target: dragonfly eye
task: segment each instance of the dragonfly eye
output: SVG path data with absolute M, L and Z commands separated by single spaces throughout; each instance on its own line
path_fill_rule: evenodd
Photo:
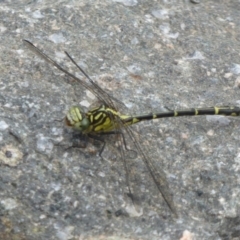
M 89 128 L 90 124 L 90 123 L 89 119 L 85 118 L 79 123 L 80 126 L 76 128 L 83 131 Z
M 74 106 L 70 108 L 65 118 L 65 121 L 66 125 L 74 128 L 78 128 L 80 130 L 82 129 L 82 125 L 84 127 L 89 124 L 87 119 L 85 117 L 84 111 L 83 113 L 80 108 L 76 106 Z

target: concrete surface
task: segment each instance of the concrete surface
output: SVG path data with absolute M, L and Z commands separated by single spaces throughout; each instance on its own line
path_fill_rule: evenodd
M 140 123 L 133 127 L 137 138 L 148 155 L 166 174 L 179 218 L 173 219 L 172 214 L 150 178 L 140 156 L 127 162 L 132 174 L 130 179 L 137 206 L 135 210 L 129 200 L 124 167 L 113 136 L 106 136 L 107 145 L 102 159 L 98 156 L 99 144 L 91 140 L 86 148 L 66 148 L 74 141 L 71 131 L 65 128 L 61 120 L 72 105 L 80 104 L 86 108 L 95 101 L 94 96 L 77 83 L 35 55 L 23 44 L 22 39 L 28 39 L 76 75 L 82 76 L 66 57 L 63 51 L 68 51 L 85 71 L 100 85 L 128 106 L 123 111 L 129 114 L 154 112 L 166 110 L 219 105 L 240 105 L 239 85 L 240 81 L 240 1 L 200 1 L 199 5 L 188 1 L 146 1 L 142 0 L 64 1 L 20 1 L 1 1 L 0 6 L 0 32 L 1 36 L 0 57 L 1 83 L 0 102 L 0 239 L 71 239 L 187 239 L 240 239 L 240 136 L 239 118 L 188 117 L 163 119 Z M 129 148 L 133 147 L 129 140 Z

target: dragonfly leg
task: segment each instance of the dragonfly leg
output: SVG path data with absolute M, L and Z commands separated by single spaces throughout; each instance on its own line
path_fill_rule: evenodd
M 71 147 L 80 148 L 86 148 L 88 143 L 87 138 L 87 136 L 83 134 L 79 133 L 75 134 L 77 133 L 73 134 L 73 138 L 72 145 Z
M 69 144 L 64 144 L 63 142 L 63 144 L 59 142 L 54 143 L 55 146 L 59 146 L 64 148 L 66 150 L 73 148 L 86 148 L 87 146 L 87 136 L 80 133 L 74 134 L 73 135 L 71 145 Z
M 88 137 L 94 140 L 96 140 L 102 143 L 103 144 L 99 152 L 99 156 L 103 159 L 102 154 L 105 148 L 106 144 L 107 143 L 103 140 L 105 139 L 102 139 L 99 135 L 89 134 L 88 133 Z

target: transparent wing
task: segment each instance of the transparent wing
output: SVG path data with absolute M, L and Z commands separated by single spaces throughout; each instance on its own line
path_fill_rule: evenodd
M 64 73 L 80 83 L 83 86 L 90 91 L 103 103 L 108 106 L 110 106 L 113 108 L 115 108 L 113 101 L 114 101 L 118 104 L 124 105 L 123 103 L 109 94 L 105 91 L 92 80 L 77 64 L 67 52 L 65 52 L 66 54 L 78 69 L 86 76 L 89 81 L 91 85 L 89 85 L 85 82 L 68 71 L 60 66 L 60 65 L 51 58 L 44 53 L 38 48 L 29 41 L 24 39 L 23 41 L 28 48 L 35 53 L 40 57 L 49 63 L 57 68 Z
M 142 146 L 140 144 L 136 139 L 133 132 L 130 127 L 124 126 L 125 129 L 129 137 L 130 137 L 136 148 L 138 153 L 142 159 L 152 178 L 159 191 L 170 209 L 176 218 L 178 217 L 177 212 L 177 211 L 174 204 L 172 195 L 170 192 L 168 183 L 166 175 L 164 171 L 159 168 L 155 165 L 154 161 L 151 160 L 143 150 Z
M 136 139 L 130 127 L 125 126 L 119 116 L 115 116 L 111 113 L 109 116 L 115 127 L 115 133 L 118 134 L 121 130 L 121 147 L 120 151 L 122 159 L 126 173 L 126 179 L 130 194 L 131 194 L 131 190 L 129 182 L 129 170 L 126 162 L 126 158 L 124 148 L 125 145 L 124 140 L 124 132 L 126 132 L 134 144 L 149 172 L 160 193 L 175 216 L 177 217 L 177 212 L 173 202 L 172 196 L 170 193 L 169 187 L 165 173 L 161 170 L 156 168 L 154 163 L 147 155 L 143 150 L 140 144 Z M 63 68 L 57 63 L 26 39 L 22 41 L 27 45 L 27 47 L 46 61 L 54 66 L 67 75 L 76 80 L 83 86 L 90 91 L 104 104 L 112 109 L 116 110 L 115 105 L 124 105 L 123 103 L 109 94 L 105 91 L 99 86 L 84 72 L 67 52 L 64 52 L 72 62 L 84 75 L 89 81 L 91 85 L 89 85 L 79 78 L 69 72 Z
M 91 84 L 94 90 L 96 90 L 97 94 L 101 96 L 107 104 L 107 106 L 111 107 L 112 109 L 116 110 L 116 108 L 114 102 L 125 107 L 124 103 L 123 103 L 119 100 L 115 98 L 111 95 L 105 91 L 90 78 L 85 72 L 75 61 L 65 50 L 65 53 L 72 62 L 83 74 L 89 81 Z

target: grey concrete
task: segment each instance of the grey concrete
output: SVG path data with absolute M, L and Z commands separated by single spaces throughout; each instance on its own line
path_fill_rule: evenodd
M 220 105 L 240 105 L 240 28 L 240 1 L 200 1 L 199 5 L 188 1 L 105 0 L 101 1 L 31 1 L 21 0 L 0 2 L 0 34 L 1 38 L 0 53 L 1 82 L 0 101 L 0 239 L 77 239 L 240 239 L 240 223 L 240 137 L 239 118 L 187 117 L 156 120 L 137 124 L 133 129 L 145 152 L 166 173 L 171 192 L 179 215 L 175 220 L 146 170 L 140 156 L 126 159 L 131 172 L 131 187 L 136 200 L 136 210 L 132 206 L 128 196 L 124 167 L 113 136 L 106 136 L 107 145 L 101 159 L 97 154 L 102 145 L 90 139 L 86 148 L 66 148 L 76 140 L 61 121 L 71 105 L 81 104 L 85 109 L 95 101 L 94 96 L 77 83 L 35 55 L 22 43 L 22 39 L 28 39 L 76 75 L 81 76 L 79 72 L 64 55 L 65 49 L 95 81 L 127 105 L 123 111 L 129 114 L 154 112 L 163 110 Z M 132 144 L 126 136 L 130 149 Z

